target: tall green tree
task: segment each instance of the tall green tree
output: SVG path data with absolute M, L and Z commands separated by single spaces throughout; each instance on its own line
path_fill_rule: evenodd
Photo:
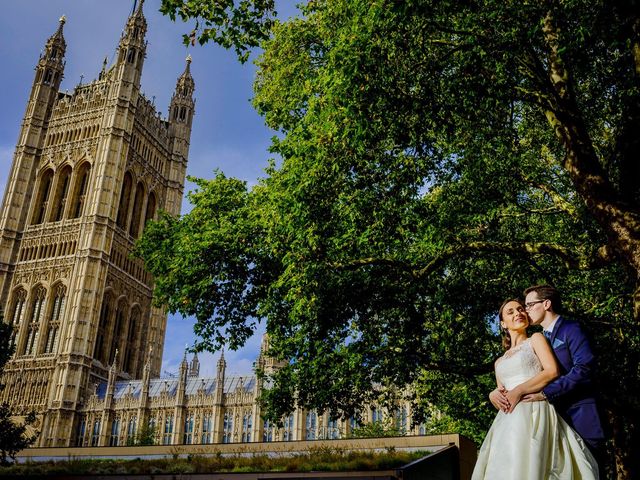
M 5 402 L 0 404 L 0 466 L 5 466 L 10 464 L 14 460 L 17 453 L 33 444 L 37 438 L 37 434 L 31 435 L 27 435 L 27 426 L 35 423 L 35 414 L 30 412 L 22 423 L 17 423 L 13 417 L 14 415 L 9 404 Z M 10 358 L 13 352 L 13 347 L 10 342 L 10 336 L 12 329 L 11 325 L 4 322 L 0 313 L 0 375 L 2 371 L 2 368 Z M 4 385 L 0 384 L 0 390 L 4 389 Z
M 266 319 L 273 354 L 288 362 L 275 375 L 265 398 L 274 419 L 299 404 L 348 416 L 364 402 L 385 397 L 391 386 L 410 386 L 416 406 L 427 409 L 429 401 L 479 439 L 493 416 L 485 398 L 492 385 L 491 364 L 501 350 L 495 334 L 495 314 L 500 302 L 536 282 L 557 284 L 566 297 L 566 313 L 579 317 L 591 332 L 600 360 L 597 380 L 613 429 L 613 445 L 618 478 L 632 478 L 639 469 L 630 447 L 637 441 L 640 405 L 634 393 L 639 386 L 640 253 L 638 131 L 640 124 L 640 23 L 636 1 L 461 1 L 321 0 L 302 5 L 304 16 L 273 25 L 259 61 L 254 103 L 269 125 L 282 133 L 271 148 L 282 159 L 270 166 L 260 184 L 252 189 L 219 174 L 212 181 L 201 181 L 193 197 L 194 211 L 180 219 L 164 218 L 147 231 L 138 250 L 156 276 L 158 298 L 173 310 L 196 316 L 204 348 L 243 344 L 256 319 Z M 257 15 L 272 15 L 265 7 Z

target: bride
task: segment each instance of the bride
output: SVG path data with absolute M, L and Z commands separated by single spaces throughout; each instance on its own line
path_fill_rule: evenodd
M 498 388 L 506 391 L 509 406 L 498 413 L 480 448 L 472 480 L 497 480 L 502 479 L 541 480 L 598 479 L 598 467 L 594 458 L 583 441 L 556 412 L 547 401 L 529 402 L 519 402 L 524 395 L 539 391 L 559 375 L 559 369 L 552 350 L 544 336 L 539 332 L 527 338 L 526 329 L 530 323 L 524 305 L 518 300 L 507 300 L 500 308 L 499 315 L 503 341 L 506 351 L 495 363 L 495 371 Z

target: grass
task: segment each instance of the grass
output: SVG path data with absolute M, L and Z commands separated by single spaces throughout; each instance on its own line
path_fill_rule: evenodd
M 0 476 L 4 478 L 10 476 L 40 476 L 60 474 L 75 474 L 92 475 L 115 474 L 173 474 L 231 472 L 294 472 L 325 471 L 365 471 L 386 470 L 400 467 L 428 454 L 424 451 L 408 452 L 389 451 L 379 452 L 356 452 L 332 448 L 323 447 L 288 456 L 269 456 L 264 454 L 248 456 L 224 456 L 219 453 L 210 455 L 192 455 L 176 458 L 170 457 L 159 459 L 73 459 L 62 461 L 32 462 L 4 467 L 0 467 Z

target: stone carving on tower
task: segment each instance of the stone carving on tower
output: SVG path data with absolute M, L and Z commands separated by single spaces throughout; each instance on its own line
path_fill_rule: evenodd
M 151 305 L 153 281 L 140 260 L 129 256 L 146 223 L 155 217 L 159 209 L 179 215 L 183 192 L 194 109 L 194 82 L 190 72 L 190 57 L 177 85 L 165 120 L 141 91 L 140 82 L 147 46 L 145 38 L 147 27 L 141 0 L 126 22 L 113 64 L 104 63 L 97 79 L 77 86 L 70 94 L 58 91 L 64 74 L 66 45 L 63 32 L 66 19 L 61 17 L 57 30 L 47 41 L 38 61 L 0 213 L 0 303 L 5 321 L 13 326 L 14 355 L 5 367 L 1 382 L 7 386 L 0 394 L 0 401 L 9 401 L 21 415 L 35 409 L 40 422 L 39 446 L 73 445 L 80 429 L 79 411 L 85 408 L 100 384 L 146 378 L 159 375 L 166 324 L 166 312 Z

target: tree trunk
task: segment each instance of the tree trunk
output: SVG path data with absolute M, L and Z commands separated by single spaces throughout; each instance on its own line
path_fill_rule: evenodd
M 544 112 L 550 125 L 566 151 L 564 165 L 577 191 L 596 220 L 607 234 L 611 245 L 618 253 L 623 261 L 635 271 L 636 277 L 640 279 L 640 210 L 635 206 L 624 202 L 608 178 L 599 161 L 587 129 L 573 95 L 570 75 L 560 55 L 559 32 L 550 11 L 544 20 L 544 34 L 548 46 L 550 91 L 545 97 L 549 99 L 549 106 Z M 545 90 L 545 85 L 540 85 L 541 89 Z
M 612 432 L 614 462 L 614 477 L 618 480 L 631 480 L 637 478 L 640 473 L 639 468 L 639 460 L 634 448 L 640 441 L 638 433 L 638 418 L 619 412 L 618 413 L 608 412 L 611 420 Z M 606 478 L 602 471 L 600 478 Z

